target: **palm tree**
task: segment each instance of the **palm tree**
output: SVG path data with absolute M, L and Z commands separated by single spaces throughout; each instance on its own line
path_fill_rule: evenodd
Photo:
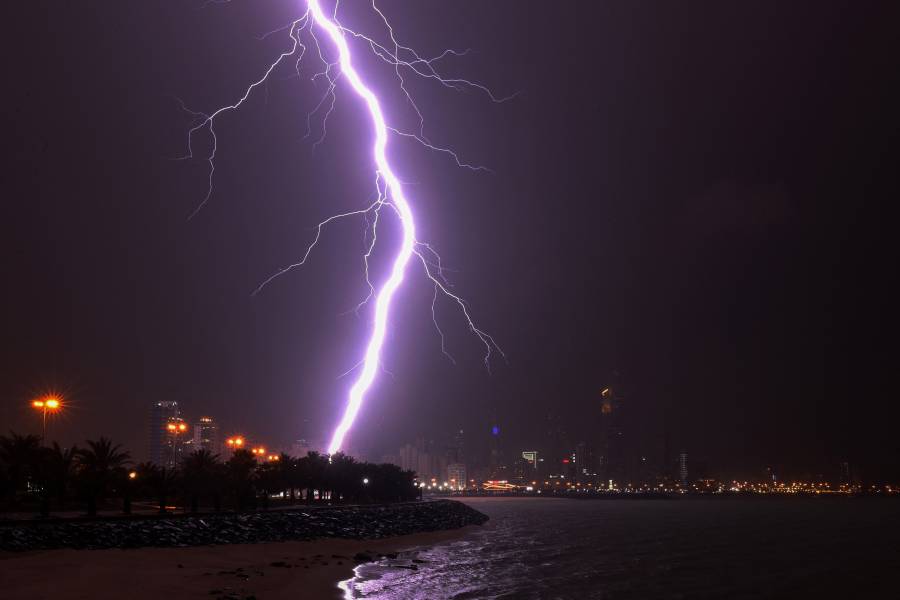
M 175 494 L 177 488 L 178 480 L 177 475 L 174 470 L 158 466 L 152 463 L 140 463 L 136 469 L 136 479 L 142 492 L 154 496 L 157 500 L 159 513 L 163 514 L 167 512 L 166 506 L 168 498 Z
M 370 481 L 369 487 L 372 499 L 377 502 L 411 501 L 417 498 L 419 493 L 414 481 L 414 473 L 410 471 L 404 471 L 399 466 L 392 464 L 367 465 L 366 469 L 372 473 L 369 477 Z
M 358 499 L 362 491 L 362 472 L 361 465 L 351 456 L 339 452 L 332 455 L 328 469 L 330 485 L 333 500 L 346 500 L 353 501 Z
M 10 431 L 10 437 L 0 436 L 0 462 L 4 466 L 9 485 L 10 498 L 14 504 L 17 491 L 22 490 L 27 490 L 28 483 L 35 473 L 39 458 L 41 444 L 39 437 L 31 434 L 21 435 Z
M 279 481 L 280 475 L 277 465 L 272 461 L 266 461 L 256 467 L 256 477 L 257 487 L 262 493 L 263 509 L 267 510 L 269 506 L 269 499 L 271 494 L 282 488 Z
M 88 516 L 95 516 L 97 509 L 97 501 L 102 500 L 116 477 L 130 461 L 130 453 L 121 449 L 121 445 L 113 445 L 111 440 L 101 436 L 97 441 L 90 440 L 86 442 L 87 448 L 79 449 L 77 455 L 78 459 L 79 475 L 87 501 Z
M 192 513 L 198 512 L 199 498 L 205 495 L 212 495 L 217 509 L 218 509 L 219 483 L 221 472 L 221 465 L 218 454 L 214 454 L 206 449 L 198 449 L 185 458 L 182 464 L 182 474 L 185 491 L 190 499 Z
M 307 488 L 306 499 L 308 505 L 312 503 L 314 490 L 319 490 L 321 499 L 328 479 L 327 475 L 329 466 L 328 459 L 324 456 L 314 451 L 310 451 L 307 455 L 298 460 L 298 468 L 301 474 L 299 479 L 305 483 Z
M 77 447 L 63 448 L 56 442 L 45 452 L 48 491 L 56 496 L 59 510 L 65 510 L 65 499 L 71 480 L 78 452 Z
M 293 502 L 295 497 L 296 484 L 298 465 L 297 459 L 287 454 L 282 452 L 275 464 L 278 484 L 284 493 L 285 498 Z
M 246 506 L 247 502 L 255 500 L 254 491 L 254 482 L 257 463 L 251 452 L 247 450 L 242 449 L 234 452 L 231 458 L 225 463 L 227 481 L 234 494 L 236 509 L 241 510 Z

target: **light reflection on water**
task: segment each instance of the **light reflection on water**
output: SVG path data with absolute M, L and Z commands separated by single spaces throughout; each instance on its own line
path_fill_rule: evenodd
M 585 599 L 654 598 L 750 598 L 824 594 L 829 597 L 843 590 L 855 597 L 862 591 L 877 592 L 898 588 L 891 574 L 900 568 L 900 503 L 889 499 L 756 498 L 653 500 L 587 500 L 504 498 L 473 498 L 465 501 L 490 516 L 491 521 L 460 539 L 401 553 L 395 558 L 357 566 L 354 578 L 342 583 L 346 597 L 382 600 L 450 598 L 454 599 L 511 598 Z

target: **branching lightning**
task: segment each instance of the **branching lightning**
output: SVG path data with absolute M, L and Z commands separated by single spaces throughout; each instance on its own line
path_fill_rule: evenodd
M 291 42 L 257 80 L 250 84 L 236 102 L 207 113 L 190 110 L 181 102 L 182 108 L 195 119 L 188 132 L 187 152 L 181 159 L 194 159 L 194 136 L 205 132 L 211 141 L 211 149 L 204 158 L 209 164 L 207 193 L 188 218 L 193 218 L 212 198 L 218 138 L 214 127 L 218 118 L 241 107 L 258 87 L 267 85 L 270 77 L 283 63 L 292 62 L 295 75 L 302 78 L 301 63 L 310 57 L 318 66 L 311 79 L 328 81 L 323 95 L 307 118 L 307 138 L 313 134 L 313 118 L 322 113 L 321 130 L 313 148 L 326 140 L 328 119 L 334 111 L 338 86 L 345 83 L 363 103 L 370 118 L 374 138 L 372 153 L 375 170 L 375 200 L 360 209 L 329 216 L 317 224 L 312 240 L 299 260 L 280 269 L 261 282 L 253 293 L 257 294 L 275 279 L 306 263 L 328 225 L 342 219 L 362 216 L 365 220 L 364 252 L 363 258 L 368 294 L 355 308 L 356 312 L 374 298 L 375 306 L 371 333 L 362 360 L 344 375 L 362 367 L 350 390 L 344 414 L 330 440 L 328 454 L 339 451 L 381 366 L 380 357 L 386 334 L 393 296 L 402 284 L 408 265 L 414 256 L 421 265 L 423 272 L 433 286 L 432 319 L 439 338 L 442 353 L 455 364 L 445 345 L 444 334 L 437 320 L 436 307 L 439 296 L 446 296 L 459 307 L 471 331 L 485 347 L 484 362 L 488 370 L 493 352 L 505 356 L 492 336 L 476 326 L 467 303 L 452 291 L 440 256 L 432 246 L 416 238 L 414 216 L 400 180 L 388 159 L 386 150 L 390 136 L 417 142 L 429 150 L 449 156 L 457 166 L 475 171 L 486 171 L 485 167 L 467 163 L 453 150 L 433 144 L 425 134 L 425 117 L 408 90 L 406 77 L 420 77 L 454 90 L 468 88 L 483 92 L 492 102 L 502 102 L 509 98 L 499 98 L 483 85 L 463 79 L 442 77 L 436 65 L 444 58 L 464 56 L 468 51 L 446 50 L 434 57 L 426 58 L 399 42 L 388 19 L 372 0 L 371 7 L 383 23 L 390 40 L 390 45 L 381 44 L 371 37 L 343 26 L 338 19 L 339 0 L 330 15 L 323 10 L 318 0 L 306 0 L 307 9 L 302 16 L 284 27 L 264 34 L 261 39 L 286 31 Z M 387 124 L 380 101 L 356 67 L 348 40 L 361 41 L 374 55 L 393 68 L 400 89 L 418 120 L 418 131 L 405 131 Z M 369 274 L 369 261 L 378 240 L 377 232 L 382 210 L 389 207 L 401 224 L 402 238 L 386 281 L 378 287 L 372 283 Z M 319 36 L 329 42 L 329 51 L 324 51 Z M 210 0 L 210 3 L 224 3 L 229 0 Z

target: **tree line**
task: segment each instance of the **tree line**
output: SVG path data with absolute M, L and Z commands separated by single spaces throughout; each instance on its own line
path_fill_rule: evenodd
M 236 450 L 225 460 L 203 448 L 186 455 L 175 470 L 148 462 L 134 464 L 129 452 L 105 437 L 86 441 L 83 447 L 62 448 L 56 441 L 50 446 L 43 446 L 38 436 L 13 433 L 0 437 L 0 505 L 6 511 L 38 510 L 44 517 L 55 511 L 84 508 L 89 516 L 94 516 L 100 508 L 118 507 L 126 514 L 132 513 L 132 501 L 151 502 L 161 514 L 170 510 L 174 501 L 192 512 L 199 512 L 202 507 L 216 511 L 226 508 L 237 510 L 264 508 L 276 503 L 359 503 L 409 501 L 419 497 L 414 474 L 395 465 L 361 462 L 339 452 L 329 457 L 315 452 L 299 458 L 282 453 L 276 459 L 259 462 L 249 450 Z

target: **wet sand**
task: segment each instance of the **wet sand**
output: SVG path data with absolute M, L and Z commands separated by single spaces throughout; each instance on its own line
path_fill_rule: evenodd
M 67 549 L 18 553 L 0 552 L 0 589 L 5 600 L 30 600 L 46 598 L 58 598 L 66 600 L 121 598 L 132 600 L 161 600 L 187 598 L 255 598 L 259 600 L 338 599 L 344 597 L 336 584 L 353 576 L 354 556 L 357 552 L 378 553 L 396 552 L 418 546 L 425 546 L 461 537 L 478 525 L 454 530 L 422 533 L 370 541 L 327 539 L 305 542 L 287 542 L 193 547 L 90 550 Z

